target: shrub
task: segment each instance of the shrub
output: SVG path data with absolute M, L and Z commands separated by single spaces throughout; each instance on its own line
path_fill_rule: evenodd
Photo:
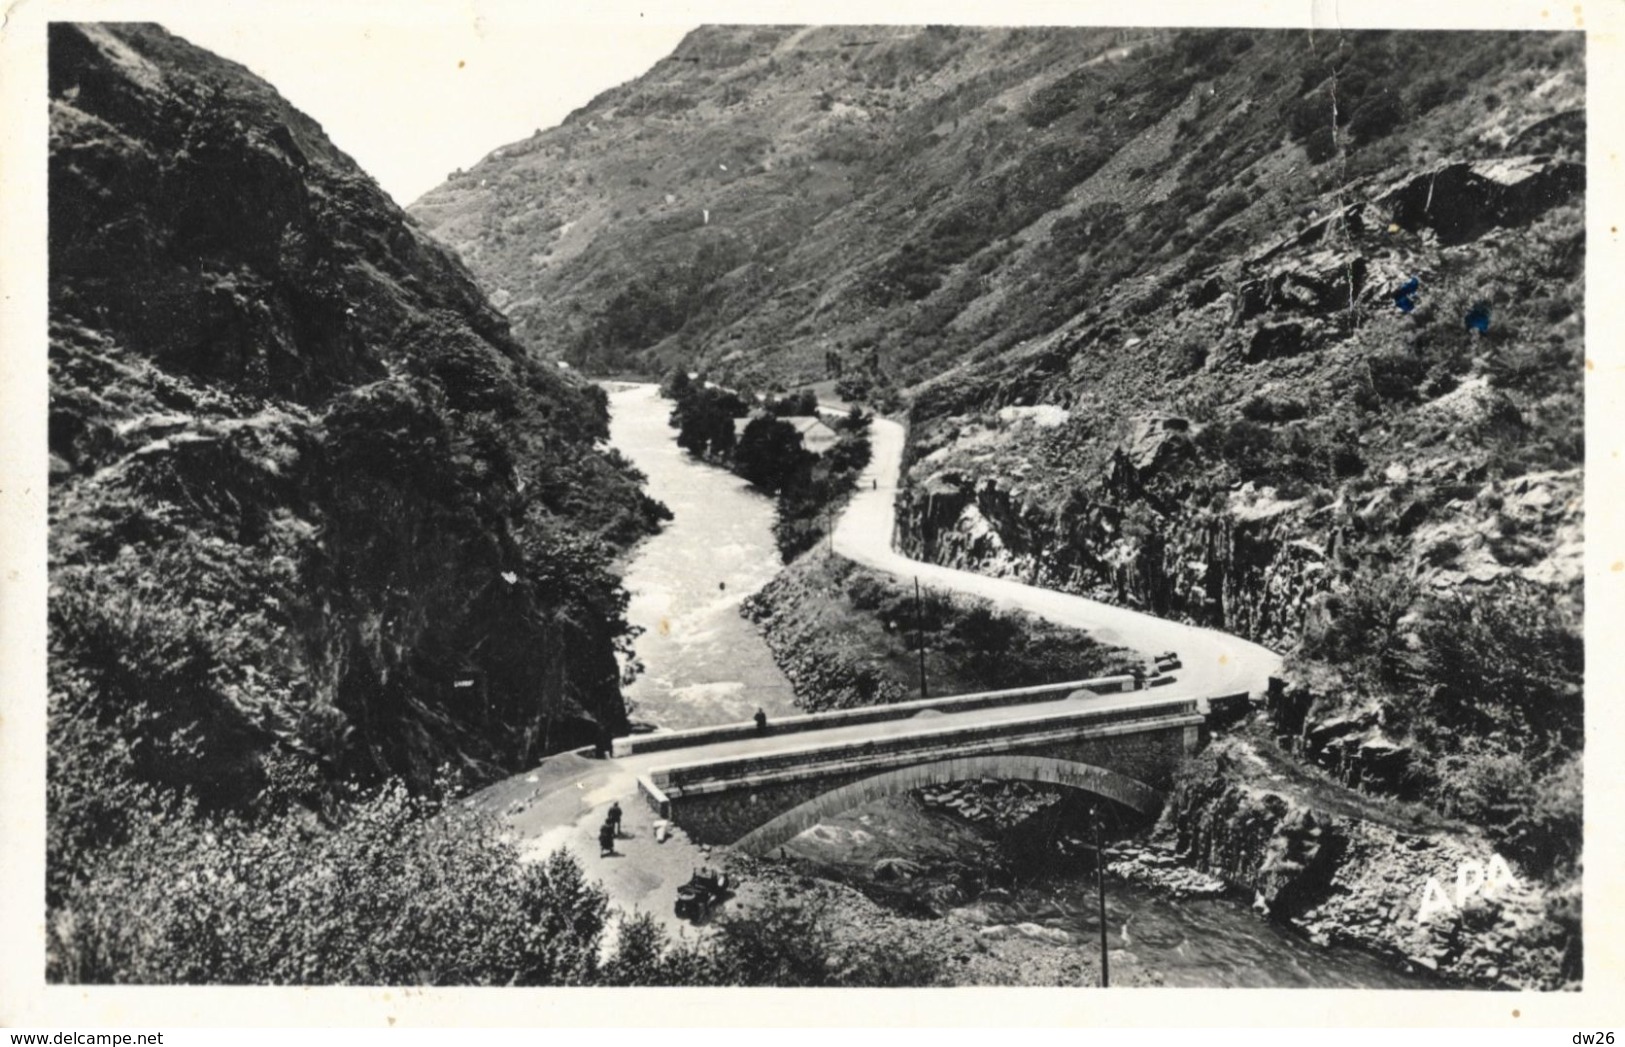
M 1205 338 L 1193 333 L 1182 339 L 1175 349 L 1175 358 L 1173 372 L 1173 377 L 1185 377 L 1201 371 L 1208 361 L 1208 350 Z
M 1549 761 L 1534 761 L 1476 741 L 1463 750 L 1444 756 L 1437 764 L 1436 800 L 1443 813 L 1484 827 L 1489 836 L 1510 858 L 1534 876 L 1568 875 L 1576 869 L 1583 835 L 1582 759 L 1577 753 L 1560 760 L 1552 770 L 1542 770 Z
M 1538 752 L 1549 744 L 1577 750 L 1582 743 L 1584 644 L 1578 629 L 1542 590 L 1528 583 L 1502 585 L 1491 591 L 1435 597 L 1425 607 L 1418 633 L 1422 646 L 1411 664 L 1426 695 L 1425 707 L 1439 728 L 1465 729 L 1482 736 L 1494 733 L 1506 737 L 1513 752 Z
M 1418 389 L 1428 372 L 1428 364 L 1418 357 L 1405 352 L 1392 352 L 1368 357 L 1367 362 L 1373 389 L 1384 400 L 1400 403 L 1410 402 L 1418 399 Z
M 458 806 L 437 809 L 396 783 L 352 804 L 333 828 L 315 828 L 303 817 L 287 814 L 255 827 L 235 818 L 203 820 L 185 803 L 135 827 L 127 844 L 102 853 L 90 877 L 73 887 L 50 921 L 48 973 L 52 981 L 99 983 L 558 985 L 592 981 L 607 910 L 605 896 L 562 851 L 544 862 L 524 862 L 488 819 Z
M 1305 630 L 1302 647 L 1304 655 L 1342 667 L 1353 678 L 1379 684 L 1392 680 L 1404 646 L 1399 623 L 1416 601 L 1417 590 L 1408 573 L 1401 566 L 1383 566 L 1373 561 L 1356 573 L 1340 591 L 1334 593 L 1326 609 L 1326 616 L 1318 626 Z
M 706 984 L 741 986 L 810 987 L 863 987 L 920 986 L 939 984 L 945 979 L 942 962 L 919 945 L 892 938 L 847 938 L 837 935 L 828 902 L 821 897 L 792 899 L 774 893 L 749 910 L 731 913 L 720 920 L 700 976 Z

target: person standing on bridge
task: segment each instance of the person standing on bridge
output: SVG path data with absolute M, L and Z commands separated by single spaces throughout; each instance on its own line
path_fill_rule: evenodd
M 753 718 L 756 724 L 758 734 L 765 734 L 767 729 L 767 717 L 764 710 L 759 707 Z

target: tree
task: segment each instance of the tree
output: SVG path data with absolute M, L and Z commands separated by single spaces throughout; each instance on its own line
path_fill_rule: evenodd
M 734 451 L 735 468 L 738 473 L 757 487 L 773 494 L 804 479 L 815 457 L 803 449 L 800 436 L 792 426 L 776 418 L 761 415 L 747 424 Z
M 968 651 L 971 670 L 982 684 L 991 687 L 1001 686 L 1011 667 L 1011 657 L 1022 637 L 1019 624 L 1014 620 L 999 613 L 989 606 L 979 604 L 969 611 L 953 625 L 952 634 Z
M 1521 743 L 1517 748 L 1534 753 L 1553 743 L 1565 750 L 1577 749 L 1582 742 L 1584 647 L 1582 635 L 1542 590 L 1531 584 L 1504 584 L 1489 592 L 1435 597 L 1425 606 L 1418 629 L 1420 644 L 1414 663 L 1428 698 L 1428 710 L 1446 727 L 1466 727 L 1480 734 L 1493 732 Z
M 662 386 L 661 395 L 675 401 L 679 401 L 690 392 L 692 381 L 686 369 L 682 366 L 674 367 Z
M 846 415 L 837 419 L 833 423 L 833 427 L 839 431 L 852 434 L 860 434 L 867 438 L 873 418 L 858 405 L 854 404 Z
M 671 416 L 671 423 L 679 429 L 677 444 L 696 456 L 725 455 L 732 451 L 735 441 L 733 420 L 748 413 L 744 401 L 730 391 L 705 387 L 695 382 L 678 398 Z
M 817 411 L 817 398 L 811 389 L 805 389 L 798 392 L 773 399 L 767 403 L 767 410 L 776 417 L 801 416 L 814 415 Z

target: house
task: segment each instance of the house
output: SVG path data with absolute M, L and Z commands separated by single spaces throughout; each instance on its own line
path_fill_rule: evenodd
M 801 437 L 804 449 L 816 454 L 824 454 L 838 441 L 839 437 L 835 430 L 823 421 L 819 416 L 788 416 L 781 419 L 794 427 Z
M 801 438 L 803 449 L 815 454 L 824 454 L 839 440 L 839 434 L 818 416 L 786 416 L 779 419 L 793 427 Z M 747 418 L 734 419 L 735 434 L 737 438 L 742 436 L 745 428 L 758 414 L 753 414 Z

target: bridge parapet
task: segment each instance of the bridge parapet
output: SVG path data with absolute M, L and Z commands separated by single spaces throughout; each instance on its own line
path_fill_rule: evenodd
M 789 734 L 911 718 L 925 710 L 953 713 L 1028 703 L 1036 703 L 1065 699 L 1085 690 L 1099 695 L 1125 693 L 1135 690 L 1135 677 L 1126 674 L 1031 687 L 939 697 L 883 705 L 829 711 L 775 719 L 767 726 L 769 735 Z M 617 738 L 613 743 L 613 756 L 620 757 L 641 753 L 664 751 L 754 737 L 761 733 L 752 721 Z
M 1015 739 L 1040 740 L 1078 737 L 1079 731 L 1094 728 L 1096 734 L 1139 733 L 1167 723 L 1170 717 L 1180 719 L 1180 726 L 1198 726 L 1204 721 L 1195 698 L 1104 709 L 1083 709 L 1025 720 L 963 725 L 949 724 L 926 731 L 835 743 L 812 744 L 796 749 L 669 766 L 653 773 L 651 779 L 671 796 L 726 789 L 737 783 L 799 769 L 818 769 L 832 764 L 845 767 L 855 763 L 884 761 L 895 756 L 910 758 L 921 752 L 944 750 L 967 752 L 992 743 L 993 749 L 1006 749 Z

